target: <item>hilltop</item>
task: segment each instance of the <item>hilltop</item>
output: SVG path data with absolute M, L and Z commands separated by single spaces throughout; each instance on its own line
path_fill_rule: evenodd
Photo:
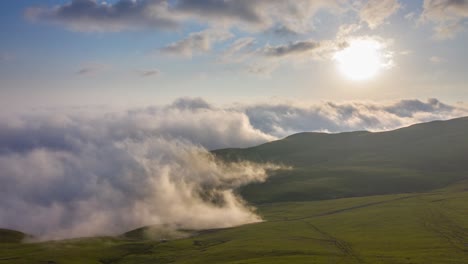
M 245 149 L 225 149 L 212 151 L 215 155 L 229 161 L 244 160 L 279 163 L 290 166 L 292 170 L 283 170 L 273 175 L 267 182 L 248 186 L 241 190 L 241 194 L 248 200 L 255 203 L 320 200 L 347 197 L 427 191 L 445 186 L 467 178 L 468 164 L 468 117 L 445 121 L 437 121 L 419 124 L 391 131 L 374 133 L 362 131 L 333 134 L 308 132 L 296 134 L 280 140 Z

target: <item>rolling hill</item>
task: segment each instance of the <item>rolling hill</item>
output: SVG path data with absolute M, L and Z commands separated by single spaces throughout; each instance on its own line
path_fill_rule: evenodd
M 375 133 L 363 131 L 336 134 L 316 133 L 301 133 L 290 136 L 284 139 L 245 149 L 225 149 L 213 151 L 217 156 L 229 161 L 238 160 L 248 160 L 258 162 L 270 162 L 283 164 L 292 168 L 275 173 L 266 183 L 249 185 L 241 190 L 241 194 L 249 201 L 257 204 L 273 202 L 304 201 L 384 194 L 419 192 L 443 187 L 468 177 L 468 117 L 445 121 L 438 121 L 420 124 L 392 131 Z

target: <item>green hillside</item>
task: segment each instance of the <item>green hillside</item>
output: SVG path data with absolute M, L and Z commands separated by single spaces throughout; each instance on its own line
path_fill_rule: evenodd
M 245 160 L 280 163 L 291 167 L 291 169 L 278 172 L 265 183 L 249 185 L 240 192 L 248 200 L 255 203 L 318 200 L 382 194 L 420 192 L 443 187 L 468 177 L 468 117 L 447 121 L 439 121 L 415 125 L 389 132 L 373 133 L 363 131 L 337 134 L 315 133 L 302 133 L 290 136 L 284 139 L 245 149 L 228 149 L 213 151 L 217 156 L 229 160 Z
M 21 232 L 12 230 L 5 229 L 1 229 L 0 227 L 0 244 L 9 243 L 18 243 L 29 237 L 29 236 Z
M 169 241 L 156 239 L 152 240 L 134 233 L 130 236 L 81 239 L 53 242 L 23 244 L 19 243 L 1 244 L 0 249 L 0 263 L 19 264 L 73 264 L 83 263 L 92 264 L 203 263 L 320 263 L 424 264 L 430 263 L 447 264 L 460 264 L 468 262 L 468 209 L 468 182 L 462 182 L 447 188 L 426 193 L 370 196 L 366 197 L 338 199 L 323 201 L 278 203 L 259 206 L 259 213 L 265 218 L 265 222 L 226 229 L 202 231 L 193 237 Z

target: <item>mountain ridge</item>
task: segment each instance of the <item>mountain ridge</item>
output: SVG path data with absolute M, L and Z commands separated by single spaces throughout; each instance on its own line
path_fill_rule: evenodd
M 228 161 L 246 160 L 256 162 L 264 162 L 279 163 L 292 167 L 292 171 L 279 171 L 264 183 L 254 184 L 245 187 L 239 192 L 248 200 L 255 203 L 278 201 L 302 201 L 371 195 L 426 191 L 446 186 L 459 180 L 465 179 L 468 168 L 468 116 L 444 121 L 434 121 L 417 124 L 391 131 L 379 132 L 358 131 L 333 134 L 309 132 L 298 133 L 279 140 L 248 148 L 224 149 L 212 151 L 216 156 Z M 281 199 L 264 193 L 273 191 L 281 194 Z M 269 198 L 259 199 L 259 193 Z M 335 195 L 318 195 L 318 193 L 326 193 Z M 353 179 L 360 183 L 353 184 Z

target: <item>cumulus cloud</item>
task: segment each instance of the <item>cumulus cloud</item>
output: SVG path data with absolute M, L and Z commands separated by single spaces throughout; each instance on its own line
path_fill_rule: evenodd
M 98 144 L 75 143 L 73 150 L 64 151 L 46 147 L 33 149 L 23 153 L 9 153 L 0 156 L 0 179 L 2 183 L 0 207 L 3 213 L 0 217 L 0 224 L 4 227 L 14 228 L 38 235 L 43 239 L 52 239 L 98 235 L 113 235 L 135 228 L 148 225 L 165 225 L 173 228 L 200 229 L 228 227 L 248 223 L 257 222 L 261 220 L 235 193 L 234 189 L 251 182 L 262 181 L 267 177 L 267 170 L 278 168 L 272 165 L 262 165 L 247 163 L 225 163 L 217 160 L 204 149 L 182 141 L 170 141 L 159 138 L 153 138 L 141 141 L 127 140 L 116 142 L 102 142 Z
M 231 27 L 240 27 L 247 30 L 263 30 L 280 24 L 296 32 L 303 31 L 310 26 L 311 19 L 318 11 L 323 9 L 332 11 L 342 9 L 341 1 L 329 1 L 321 0 L 317 1 L 303 0 L 260 0 L 256 1 L 240 0 L 202 0 L 194 1 L 180 0 L 176 1 L 162 0 L 119 0 L 113 3 L 101 2 L 94 0 L 72 0 L 67 3 L 53 7 L 31 7 L 26 10 L 26 17 L 32 20 L 50 22 L 62 25 L 72 30 L 83 31 L 116 31 L 145 28 L 172 29 L 187 21 L 195 20 L 202 23 L 219 24 Z
M 423 12 L 420 18 L 421 22 L 431 22 L 435 24 L 434 29 L 435 37 L 441 39 L 445 39 L 454 37 L 456 33 L 464 29 L 464 23 L 468 17 L 468 1 L 464 0 L 425 0 L 423 6 Z
M 283 137 L 295 133 L 305 131 L 316 131 L 337 132 L 361 130 L 380 131 L 394 129 L 421 122 L 459 117 L 468 115 L 468 109 L 457 106 L 453 106 L 445 104 L 435 99 L 429 99 L 428 101 L 412 100 L 404 100 L 383 104 L 359 102 L 336 103 L 330 102 L 309 105 L 285 103 L 271 104 L 259 104 L 246 106 L 244 110 L 253 126 L 265 133 L 279 137 Z
M 362 21 L 366 22 L 369 28 L 373 29 L 379 26 L 389 17 L 399 10 L 400 6 L 399 2 L 396 0 L 369 0 L 364 5 L 360 11 L 359 15 Z
M 143 1 L 123 0 L 116 1 L 115 3 L 99 2 L 95 0 L 71 0 L 73 1 L 53 7 L 31 7 L 26 10 L 25 14 L 27 18 L 33 21 L 42 21 L 62 25 L 71 30 L 78 31 L 109 31 L 113 32 L 125 30 L 131 30 L 147 28 L 172 29 L 178 27 L 178 22 L 176 18 L 168 12 L 169 5 L 167 1 L 159 0 L 147 0 Z
M 320 10 L 338 11 L 342 9 L 342 1 L 324 1 L 320 0 L 316 1 L 304 0 L 260 0 L 256 1 L 240 0 L 230 0 L 226 1 L 212 0 L 192 1 L 186 0 L 182 0 L 177 7 L 180 11 L 206 19 L 229 25 L 233 25 L 250 30 L 255 29 L 262 30 L 279 25 L 295 32 L 306 32 L 311 26 L 311 18 Z
M 186 56 L 190 57 L 194 54 L 207 52 L 211 50 L 213 44 L 227 40 L 233 36 L 230 32 L 222 30 L 217 30 L 210 29 L 202 31 L 189 34 L 189 36 L 179 41 L 172 43 L 165 47 L 160 50 L 164 53 L 182 56 Z
M 286 103 L 251 104 L 222 107 L 211 104 L 200 98 L 180 98 L 169 105 L 116 111 L 81 111 L 77 109 L 43 110 L 25 114 L 13 114 L 1 113 L 0 124 L 0 199 L 0 227 L 17 229 L 37 235 L 44 239 L 116 234 L 145 225 L 165 225 L 175 229 L 179 228 L 200 229 L 233 226 L 262 220 L 255 213 L 235 192 L 238 187 L 254 182 L 264 181 L 271 170 L 280 169 L 278 165 L 243 162 L 227 163 L 216 159 L 207 149 L 252 146 L 302 131 L 323 131 L 336 132 L 365 129 L 375 131 L 397 128 L 419 122 L 468 115 L 468 111 L 462 104 L 449 105 L 436 100 L 404 100 L 387 103 L 348 102 L 340 103 L 325 102 L 316 104 Z
M 248 183 L 265 180 L 268 171 L 279 167 L 270 164 L 228 163 L 215 159 L 206 149 L 233 146 L 247 146 L 275 139 L 253 128 L 245 115 L 237 111 L 217 109 L 200 99 L 181 99 L 168 106 L 130 110 L 122 113 L 94 114 L 68 113 L 57 114 L 47 111 L 39 113 L 3 118 L 0 122 L 0 208 L 0 227 L 17 229 L 37 235 L 42 239 L 53 239 L 83 236 L 117 234 L 140 226 L 160 224 L 178 228 L 201 229 L 231 226 L 260 221 L 260 217 L 235 194 L 235 189 Z

